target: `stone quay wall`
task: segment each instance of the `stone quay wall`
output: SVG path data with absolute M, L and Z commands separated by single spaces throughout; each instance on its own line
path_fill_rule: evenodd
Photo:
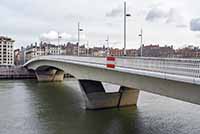
M 27 69 L 22 66 L 12 66 L 10 67 L 0 66 L 0 79 L 36 79 L 35 73 L 32 71 L 27 70 Z

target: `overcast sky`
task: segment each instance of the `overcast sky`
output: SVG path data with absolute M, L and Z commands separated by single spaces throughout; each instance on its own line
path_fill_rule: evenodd
M 110 38 L 110 45 L 113 47 L 123 47 L 123 0 L 0 0 L 0 16 L 1 20 L 0 25 L 0 35 L 6 35 L 16 40 L 15 45 L 17 47 L 29 45 L 31 43 L 37 42 L 41 40 L 48 40 L 52 42 L 57 36 L 58 31 L 63 38 L 62 41 L 77 41 L 77 24 L 79 20 L 84 31 L 81 33 L 82 37 L 82 43 L 89 41 L 89 46 L 99 46 L 105 43 L 108 34 Z M 140 38 L 138 37 L 141 27 L 144 32 L 144 43 L 147 44 L 173 45 L 176 47 L 183 47 L 187 44 L 191 44 L 200 45 L 200 7 L 199 9 L 200 1 L 198 0 L 182 0 L 178 2 L 174 0 L 127 0 L 128 11 L 132 16 L 127 19 L 127 42 L 128 48 L 135 48 L 139 47 Z

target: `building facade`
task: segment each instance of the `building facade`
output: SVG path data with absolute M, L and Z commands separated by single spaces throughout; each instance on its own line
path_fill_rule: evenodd
M 14 40 L 13 40 L 10 38 L 2 36 L 0 36 L 0 66 L 13 66 L 14 64 L 14 51 L 13 46 Z
M 176 52 L 176 53 L 175 57 L 180 58 L 199 58 L 200 56 L 200 48 L 198 47 L 192 46 L 188 46 L 186 47 L 177 49 Z
M 158 45 L 145 45 L 147 46 L 143 46 L 142 51 L 142 56 L 145 57 L 168 57 L 166 58 L 174 57 L 175 49 L 174 51 L 173 46 L 165 46 L 161 47 Z M 140 51 L 141 53 L 141 48 L 139 48 L 137 54 L 138 52 L 138 56 L 141 56 Z

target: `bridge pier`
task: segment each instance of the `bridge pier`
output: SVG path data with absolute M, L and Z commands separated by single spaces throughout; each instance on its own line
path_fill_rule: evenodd
M 120 87 L 120 88 L 119 92 L 115 93 L 106 93 L 104 88 L 101 82 L 88 80 L 79 80 L 80 86 L 83 92 L 84 92 L 86 104 L 86 108 L 89 109 L 93 110 L 98 109 L 113 108 L 131 106 L 136 106 L 139 93 L 139 90 L 125 87 Z
M 55 69 L 51 69 L 47 71 L 45 70 L 46 71 L 36 70 L 35 73 L 38 81 L 42 82 L 43 80 L 43 82 L 47 81 L 45 82 L 52 81 L 63 81 L 64 79 L 64 71 L 59 70 Z

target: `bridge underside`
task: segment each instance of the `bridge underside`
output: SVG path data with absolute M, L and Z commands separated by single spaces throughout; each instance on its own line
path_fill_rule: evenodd
M 120 88 L 118 91 L 119 92 L 111 93 L 106 93 L 105 89 L 102 83 L 103 82 L 98 81 L 86 80 L 78 80 L 79 82 L 80 87 L 83 93 L 86 105 L 86 109 L 96 110 L 97 109 L 116 108 L 131 106 L 136 106 L 139 93 L 139 90 L 122 86 Z M 53 81 L 56 82 L 63 81 L 64 79 L 64 71 L 55 68 L 47 67 L 40 67 L 42 68 L 38 68 L 35 72 L 37 77 L 38 82 L 49 82 Z
M 47 81 L 45 82 L 54 81 L 63 81 L 64 77 L 64 71 L 54 68 L 48 68 L 43 67 L 38 69 L 35 71 L 36 76 L 38 81 Z

